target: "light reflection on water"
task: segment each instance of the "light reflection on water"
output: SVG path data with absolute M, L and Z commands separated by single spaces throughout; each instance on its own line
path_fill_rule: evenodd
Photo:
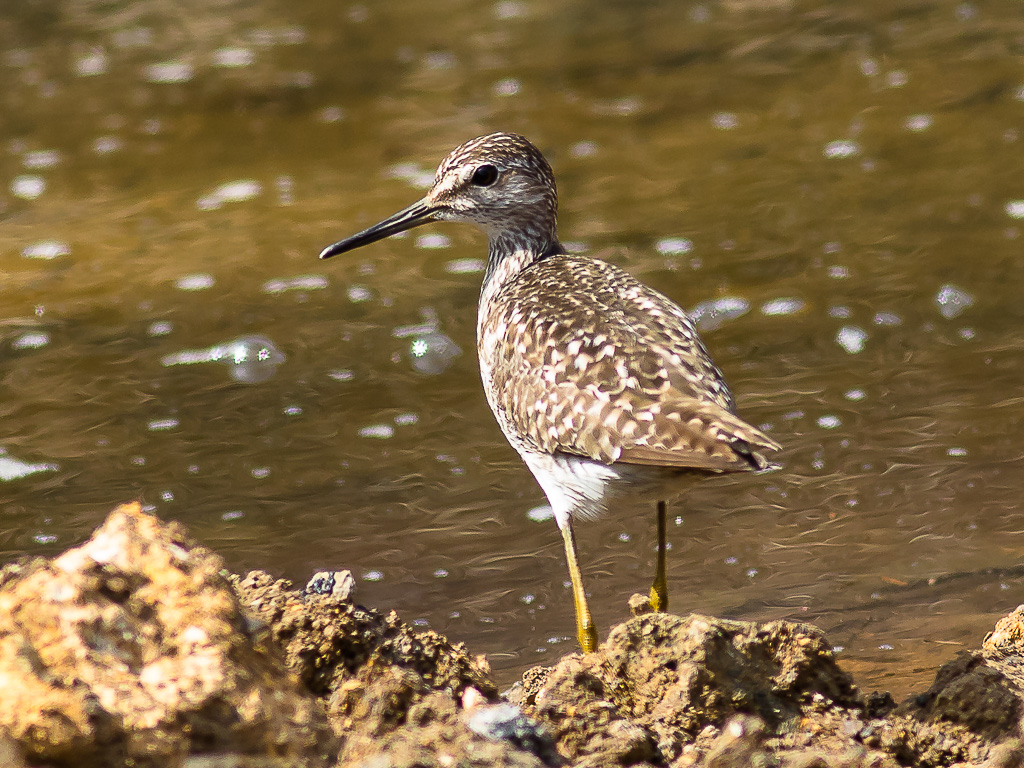
M 276 347 L 272 341 L 262 336 L 249 335 L 221 344 L 216 344 L 208 348 L 184 350 L 169 354 L 161 358 L 161 365 L 167 367 L 208 363 L 219 363 L 227 367 L 230 377 L 235 381 L 252 384 L 265 382 L 274 376 L 279 366 L 286 361 L 285 355 Z
M 952 642 L 976 647 L 996 616 L 1020 603 L 1022 343 L 1019 138 L 1021 75 L 1008 47 L 1019 22 L 994 5 L 966 17 L 939 3 L 908 14 L 883 3 L 770 12 L 713 6 L 500 3 L 476 8 L 266 3 L 198 11 L 186 33 L 169 19 L 93 15 L 66 4 L 59 31 L 37 15 L 3 27 L 0 147 L 0 415 L 0 549 L 5 557 L 58 551 L 82 539 L 115 503 L 136 497 L 163 516 L 180 519 L 237 568 L 262 567 L 303 581 L 317 570 L 348 567 L 361 576 L 359 597 L 466 641 L 507 675 L 572 648 L 572 622 L 560 541 L 536 484 L 502 440 L 479 390 L 472 336 L 484 245 L 480 236 L 456 227 L 433 227 L 324 266 L 315 260 L 320 248 L 408 204 L 431 182 L 434 163 L 452 146 L 477 133 L 505 127 L 531 135 L 554 162 L 562 200 L 561 234 L 568 247 L 614 260 L 692 309 L 746 416 L 784 444 L 781 471 L 757 478 L 708 478 L 672 514 L 672 607 L 750 619 L 795 618 L 821 623 L 865 687 L 921 688 Z M 654 543 L 650 510 L 625 510 L 579 531 L 588 586 L 601 628 L 623 618 L 627 596 L 648 586 Z

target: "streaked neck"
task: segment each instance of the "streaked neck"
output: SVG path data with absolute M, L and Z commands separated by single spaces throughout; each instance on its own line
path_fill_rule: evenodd
M 554 255 L 565 252 L 555 235 L 543 240 L 528 241 L 497 237 L 489 242 L 489 256 L 480 294 L 479 307 L 481 312 L 507 284 L 521 272 L 533 264 Z

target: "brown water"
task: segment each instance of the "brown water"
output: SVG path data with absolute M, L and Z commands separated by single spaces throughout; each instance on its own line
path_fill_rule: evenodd
M 704 325 L 707 343 L 737 393 L 742 414 L 783 443 L 782 470 L 760 477 L 709 478 L 675 510 L 670 567 L 673 608 L 748 619 L 799 618 L 823 626 L 865 688 L 923 689 L 937 664 L 980 641 L 997 617 L 1024 600 L 1024 470 L 1021 417 L 1024 406 L 1024 172 L 1024 19 L 1019 2 L 907 2 L 539 3 L 166 2 L 111 3 L 54 0 L 8 10 L 0 24 L 0 418 L 0 559 L 57 552 L 80 541 L 115 503 L 139 496 L 161 516 L 182 520 L 236 569 L 260 567 L 302 582 L 316 569 L 352 567 L 365 604 L 388 607 L 488 654 L 505 681 L 574 647 L 571 607 L 559 536 L 532 477 L 504 442 L 478 389 L 473 333 L 484 238 L 466 227 L 433 227 L 321 264 L 318 249 L 410 203 L 447 149 L 474 135 L 501 128 L 526 133 L 548 154 L 560 182 L 562 239 L 620 264 L 688 307 L 733 308 Z M 646 590 L 653 567 L 653 509 L 628 509 L 579 530 L 587 584 L 601 628 L 623 619 L 628 595 Z M 411 354 L 438 338 L 441 333 L 463 352 L 449 360 Z M 270 360 L 233 366 L 234 339 L 262 336 L 245 350 Z

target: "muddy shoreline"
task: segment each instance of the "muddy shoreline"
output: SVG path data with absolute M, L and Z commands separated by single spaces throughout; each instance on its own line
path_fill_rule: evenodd
M 0 766 L 187 766 L 193 768 L 328 766 L 767 766 L 811 768 L 980 766 L 1002 768 L 1024 765 L 1021 717 L 1024 712 L 1024 605 L 1000 621 L 978 650 L 961 653 L 937 670 L 932 686 L 899 703 L 886 693 L 861 691 L 837 661 L 826 636 L 814 626 L 781 621 L 759 624 L 694 615 L 640 614 L 613 629 L 595 654 L 565 656 L 553 667 L 533 667 L 510 691 L 498 692 L 485 658 L 435 632 L 415 630 L 397 615 L 359 605 L 346 572 L 317 574 L 303 590 L 258 570 L 242 576 L 229 573 L 218 555 L 192 541 L 183 527 L 143 513 L 136 504 L 116 508 L 87 542 L 52 559 L 38 558 L 5 566 L 0 578 Z

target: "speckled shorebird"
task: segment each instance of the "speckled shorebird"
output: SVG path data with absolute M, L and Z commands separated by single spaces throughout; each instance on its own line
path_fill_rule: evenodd
M 473 139 L 453 150 L 441 163 L 425 198 L 372 227 L 323 249 L 319 258 L 329 258 L 428 222 L 459 221 L 479 225 L 489 237 L 489 256 L 478 305 L 477 337 L 480 371 L 486 398 L 506 438 L 519 453 L 546 494 L 563 537 L 575 605 L 578 640 L 585 653 L 596 648 L 597 638 L 582 581 L 572 523 L 575 518 L 592 518 L 624 500 L 640 498 L 656 502 L 658 539 L 656 572 L 650 595 L 652 608 L 667 609 L 666 556 L 666 504 L 683 490 L 682 478 L 689 474 L 758 471 L 771 466 L 763 453 L 780 448 L 776 442 L 735 415 L 734 399 L 687 315 L 679 306 L 617 267 L 589 257 L 567 253 L 557 240 L 557 192 L 550 164 L 533 144 L 518 134 L 496 133 Z

